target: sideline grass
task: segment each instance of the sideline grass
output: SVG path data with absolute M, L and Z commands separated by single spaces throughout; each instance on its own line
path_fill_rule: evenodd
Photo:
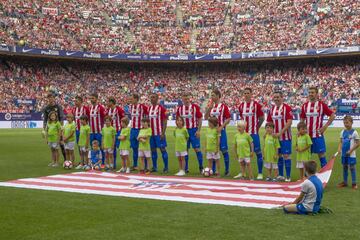
M 338 189 L 334 186 L 341 180 L 342 173 L 341 164 L 337 161 L 329 184 L 325 191 L 323 204 L 333 210 L 334 214 L 326 214 L 314 216 L 286 216 L 279 210 L 270 210 L 213 205 L 174 202 L 91 195 L 35 190 L 7 188 L 0 187 L 0 240 L 17 239 L 122 239 L 237 239 L 241 238 L 252 239 L 305 239 L 360 239 L 360 191 L 353 191 L 349 188 L 345 189 Z M 14 130 L 0 130 L 0 181 L 29 177 L 36 177 L 68 172 L 60 168 L 55 169 L 47 167 L 50 157 L 49 151 L 41 138 L 40 131 L 35 129 L 18 129 Z M 339 133 L 340 129 L 329 129 L 326 135 L 328 151 L 328 157 L 336 151 Z M 174 146 L 172 134 L 173 128 L 168 129 L 168 148 L 170 159 L 170 172 L 175 173 L 177 169 L 177 163 L 173 153 Z M 233 176 L 238 173 L 239 168 L 233 157 L 233 151 L 230 149 L 231 161 L 231 172 Z M 193 174 L 197 175 L 197 162 L 191 149 L 191 169 Z M 232 148 L 232 138 L 236 128 L 228 128 L 229 147 Z M 293 179 L 299 176 L 293 160 Z M 159 162 L 159 169 L 162 169 L 161 156 Z M 252 166 L 256 169 L 255 160 Z

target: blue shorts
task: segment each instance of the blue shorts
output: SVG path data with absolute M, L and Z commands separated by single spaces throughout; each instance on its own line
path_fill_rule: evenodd
M 220 150 L 222 151 L 226 151 L 228 150 L 227 135 L 226 130 L 224 127 L 221 132 L 220 143 Z
M 138 142 L 137 138 L 139 134 L 140 130 L 141 129 L 131 128 L 130 133 L 130 142 L 131 148 L 138 148 L 139 146 L 139 140 Z
M 282 140 L 284 141 L 280 141 L 280 145 L 279 154 L 285 154 L 290 155 L 292 152 L 292 141 L 290 140 Z
M 325 153 L 326 151 L 326 147 L 325 140 L 323 136 L 319 137 L 310 139 L 312 140 L 311 153 Z
M 160 135 L 155 135 L 154 137 L 154 135 L 150 137 L 150 145 L 151 149 L 161 148 L 165 148 L 167 146 L 166 137 L 163 139 L 162 140 Z
M 116 148 L 119 148 L 120 144 L 120 140 L 117 138 L 120 136 L 121 132 L 121 130 L 119 131 L 117 131 L 115 138 L 115 144 Z
M 305 208 L 303 205 L 304 204 L 297 204 L 296 206 L 297 210 L 297 214 L 308 214 L 309 213 Z
M 101 147 L 102 143 L 102 134 L 98 133 L 90 133 L 90 144 L 92 149 L 92 143 L 95 139 L 96 140 L 99 142 L 99 147 Z
M 76 130 L 75 135 L 76 133 L 76 142 L 78 145 L 80 134 L 80 130 Z
M 259 153 L 260 152 L 261 154 L 261 148 L 260 139 L 258 134 L 250 134 L 251 138 L 252 136 L 254 147 L 254 151 L 255 153 Z
M 192 146 L 192 148 L 196 149 L 194 148 L 200 148 L 200 138 L 197 138 L 195 134 L 197 132 L 198 128 L 190 128 L 192 129 L 187 129 L 189 134 L 189 138 L 187 143 L 187 147 L 189 150 L 190 146 L 190 142 Z
M 345 164 L 351 165 L 355 165 L 356 163 L 356 158 L 352 157 L 342 157 L 342 162 L 343 166 Z

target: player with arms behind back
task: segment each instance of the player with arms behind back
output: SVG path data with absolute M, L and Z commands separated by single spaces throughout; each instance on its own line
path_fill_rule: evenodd
M 157 149 L 159 148 L 161 152 L 164 165 L 163 173 L 168 173 L 168 154 L 166 150 L 167 143 L 166 140 L 166 134 L 167 122 L 166 109 L 158 103 L 158 95 L 155 93 L 151 93 L 150 98 L 151 106 L 148 108 L 149 112 L 149 116 L 150 124 L 152 131 L 152 135 L 150 139 L 150 143 L 152 155 L 152 159 L 153 167 L 152 171 L 155 172 L 157 171 Z
M 182 118 L 185 122 L 185 126 L 189 134 L 189 140 L 188 138 L 187 148 L 189 149 L 191 144 L 197 156 L 199 166 L 199 170 L 202 174 L 203 166 L 203 156 L 200 147 L 200 133 L 202 125 L 202 114 L 198 105 L 191 102 L 190 97 L 192 95 L 188 92 L 184 91 L 182 95 L 182 105 L 177 108 L 176 116 Z M 185 171 L 188 172 L 188 161 L 189 159 L 187 154 L 185 157 Z
M 72 113 L 75 119 L 76 133 L 76 141 L 77 145 L 79 141 L 81 122 L 81 119 L 80 121 L 81 116 L 87 116 L 88 120 L 89 118 L 89 110 L 87 106 L 83 105 L 83 98 L 80 96 L 76 96 L 75 99 L 75 107 L 72 109 Z M 79 152 L 80 154 L 80 150 L 79 148 Z
M 116 102 L 115 98 L 111 97 L 108 100 L 108 105 L 107 114 L 111 119 L 111 124 L 115 129 L 116 130 L 115 143 L 113 154 L 114 169 L 115 167 L 116 169 L 117 148 L 118 150 L 120 142 L 119 137 L 122 129 L 121 120 L 125 115 L 125 113 L 123 109 L 119 106 L 116 106 Z
M 283 96 L 282 92 L 276 91 L 273 95 L 273 100 L 274 104 L 271 108 L 269 113 L 267 117 L 267 122 L 271 122 L 275 125 L 274 134 L 280 141 L 280 146 L 278 163 L 278 167 L 279 175 L 277 180 L 281 181 L 284 180 L 284 164 L 285 162 L 286 176 L 285 181 L 290 182 L 291 168 L 291 160 L 290 156 L 292 151 L 292 139 L 291 128 L 293 116 L 291 107 L 285 103 L 284 104 Z
M 326 146 L 324 136 L 325 131 L 335 118 L 335 113 L 323 102 L 318 99 L 318 87 L 309 87 L 309 92 L 308 101 L 304 103 L 301 109 L 301 113 L 300 115 L 301 121 L 306 123 L 309 135 L 311 136 L 312 140 L 311 152 L 318 154 L 321 166 L 324 167 L 327 163 L 325 155 L 326 151 Z M 329 116 L 329 120 L 323 125 L 323 119 L 324 115 Z
M 139 103 L 140 97 L 138 94 L 135 93 L 131 95 L 130 102 L 131 126 L 130 135 L 130 139 L 131 147 L 133 151 L 133 170 L 137 170 L 138 168 L 138 161 L 139 145 L 138 136 L 142 127 L 143 127 L 142 123 L 142 119 L 143 119 L 148 115 L 148 111 L 147 107 L 143 104 Z
M 98 94 L 94 93 L 90 95 L 90 100 L 91 104 L 89 108 L 90 114 L 90 127 L 91 131 L 90 136 L 90 144 L 92 147 L 92 142 L 97 139 L 99 146 L 102 146 L 102 136 L 101 132 L 104 124 L 104 118 L 106 114 L 106 109 L 99 103 L 98 102 Z M 105 158 L 104 152 L 102 152 L 102 161 L 104 164 L 104 156 Z

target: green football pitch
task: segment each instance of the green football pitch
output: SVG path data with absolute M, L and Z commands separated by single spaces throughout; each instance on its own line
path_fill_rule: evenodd
M 360 239 L 360 190 L 355 191 L 350 188 L 342 189 L 336 188 L 336 184 L 342 180 L 342 166 L 337 158 L 330 181 L 324 193 L 323 205 L 333 210 L 334 214 L 321 214 L 314 216 L 285 215 L 281 210 L 271 210 L 226 206 L 151 200 L 58 192 L 0 187 L 0 240 L 21 239 L 92 239 L 244 239 Z M 50 161 L 50 152 L 41 136 L 41 130 L 35 129 L 18 129 L 14 130 L 0 130 L 0 181 L 22 178 L 43 176 L 70 172 L 60 168 L 51 168 L 46 166 Z M 169 128 L 167 137 L 169 157 L 170 174 L 174 174 L 177 170 L 177 163 L 174 153 L 173 128 Z M 338 142 L 339 129 L 328 129 L 326 135 L 328 158 L 336 151 Z M 236 128 L 227 129 L 230 147 L 231 163 L 231 173 L 233 177 L 239 170 L 238 163 L 233 159 L 232 140 Z M 197 163 L 194 152 L 190 151 L 190 169 L 193 174 L 197 175 Z M 292 174 L 294 181 L 298 178 L 298 171 L 295 166 L 294 158 Z M 159 156 L 159 169 L 162 169 L 161 153 Z M 255 162 L 253 160 L 253 169 L 257 169 Z

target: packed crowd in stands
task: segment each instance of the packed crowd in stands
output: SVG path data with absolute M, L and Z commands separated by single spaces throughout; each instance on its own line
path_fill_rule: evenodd
M 21 60 L 3 60 L 0 66 L 0 112 L 29 112 L 40 111 L 45 103 L 47 92 L 52 91 L 57 94 L 59 103 L 66 107 L 73 103 L 73 99 L 77 95 L 87 96 L 94 92 L 98 92 L 103 104 L 109 96 L 114 96 L 120 105 L 126 106 L 127 96 L 134 92 L 138 92 L 141 96 L 141 101 L 149 104 L 149 94 L 154 91 L 159 93 L 160 99 L 167 102 L 179 102 L 183 90 L 196 89 L 193 93 L 193 101 L 203 106 L 209 98 L 210 90 L 215 87 L 219 88 L 223 94 L 222 100 L 234 111 L 242 98 L 242 90 L 246 87 L 254 88 L 254 97 L 267 109 L 271 103 L 271 94 L 276 88 L 285 93 L 286 101 L 297 110 L 305 100 L 309 86 L 319 86 L 322 98 L 329 106 L 333 105 L 338 98 L 360 98 L 360 68 L 359 61 L 354 61 L 343 63 L 326 63 L 322 62 L 310 63 L 300 63 L 236 64 L 183 66 L 135 65 L 128 65 L 63 62 L 25 62 Z M 16 103 L 16 100 L 27 100 L 35 99 L 37 104 L 33 107 Z
M 0 2 L 0 43 L 11 45 L 17 45 L 42 48 L 115 53 L 143 53 L 147 54 L 162 53 L 174 54 L 181 53 L 220 53 L 333 47 L 360 45 L 360 2 L 356 0 L 289 0 L 285 1 L 269 0 L 205 0 L 189 1 L 171 0 L 167 1 L 155 0 L 116 0 L 47 1 L 31 0 L 27 1 L 15 0 L 5 0 Z

